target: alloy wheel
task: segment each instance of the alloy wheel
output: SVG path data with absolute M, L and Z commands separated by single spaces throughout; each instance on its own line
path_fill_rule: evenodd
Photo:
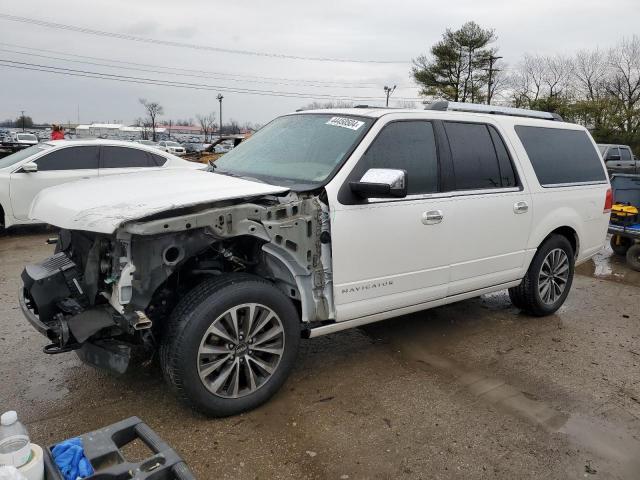
M 566 253 L 563 249 L 557 248 L 550 251 L 545 258 L 542 264 L 538 279 L 538 291 L 541 301 L 548 305 L 554 304 L 562 295 L 566 288 L 570 272 L 570 264 L 569 259 Z
M 254 303 L 233 306 L 213 321 L 203 336 L 197 354 L 197 367 L 199 376 L 204 386 L 214 395 L 224 398 L 239 398 L 253 393 L 264 385 L 269 380 L 276 370 L 284 352 L 285 344 L 285 335 L 282 321 L 274 311 L 265 305 Z

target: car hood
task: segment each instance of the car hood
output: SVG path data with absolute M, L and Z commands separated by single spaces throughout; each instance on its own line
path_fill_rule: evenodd
M 31 205 L 30 218 L 39 221 L 67 229 L 89 231 L 109 234 L 125 223 L 179 208 L 210 204 L 214 202 L 231 199 L 245 198 L 287 192 L 287 188 L 204 171 L 181 169 L 115 175 L 74 182 L 45 189 L 38 194 Z

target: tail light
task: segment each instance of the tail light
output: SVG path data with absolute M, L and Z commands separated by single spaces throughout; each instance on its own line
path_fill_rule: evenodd
M 612 208 L 613 202 L 613 198 L 612 189 L 610 188 L 609 187 L 606 193 L 604 207 L 603 213 L 610 213 Z

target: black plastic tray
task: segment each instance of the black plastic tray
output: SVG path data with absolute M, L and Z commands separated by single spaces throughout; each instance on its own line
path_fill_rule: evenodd
M 86 478 L 92 480 L 196 480 L 194 476 L 179 455 L 148 426 L 137 417 L 131 417 L 98 430 L 81 435 L 85 455 L 95 470 L 94 474 Z M 138 438 L 143 441 L 154 454 L 150 457 L 138 463 L 128 461 L 119 449 Z M 52 445 L 44 450 L 45 480 L 64 480 L 52 457 L 51 450 L 56 445 Z

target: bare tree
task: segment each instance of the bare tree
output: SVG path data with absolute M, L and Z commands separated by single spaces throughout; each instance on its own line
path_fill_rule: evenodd
M 196 117 L 203 133 L 205 137 L 205 143 L 210 139 L 214 129 L 216 125 L 216 112 L 212 112 L 207 115 L 197 115 Z
M 543 58 L 543 81 L 547 88 L 548 89 L 546 93 L 549 98 L 558 97 L 567 93 L 566 91 L 569 85 L 571 70 L 571 61 L 566 57 L 559 55 L 549 56 Z
M 611 95 L 619 111 L 617 124 L 623 134 L 629 136 L 639 134 L 640 126 L 640 115 L 638 111 L 640 104 L 640 37 L 634 35 L 631 39 L 625 38 L 614 48 L 609 51 L 608 61 L 611 72 L 611 77 L 607 84 L 607 93 Z
M 156 131 L 157 121 L 157 117 L 164 114 L 163 107 L 159 103 L 155 102 L 150 102 L 143 98 L 140 98 L 139 101 L 145 108 L 151 125 L 152 133 L 152 139 L 154 142 L 157 140 Z
M 598 49 L 592 51 L 582 50 L 577 53 L 573 61 L 573 76 L 576 83 L 576 87 L 583 96 L 590 100 L 596 100 L 602 97 L 606 93 L 604 88 L 608 71 L 607 61 L 605 55 Z
M 150 128 L 150 124 L 143 119 L 144 118 L 138 117 L 135 122 L 135 126 L 140 128 L 140 134 L 142 139 L 144 140 L 148 140 L 149 138 Z

